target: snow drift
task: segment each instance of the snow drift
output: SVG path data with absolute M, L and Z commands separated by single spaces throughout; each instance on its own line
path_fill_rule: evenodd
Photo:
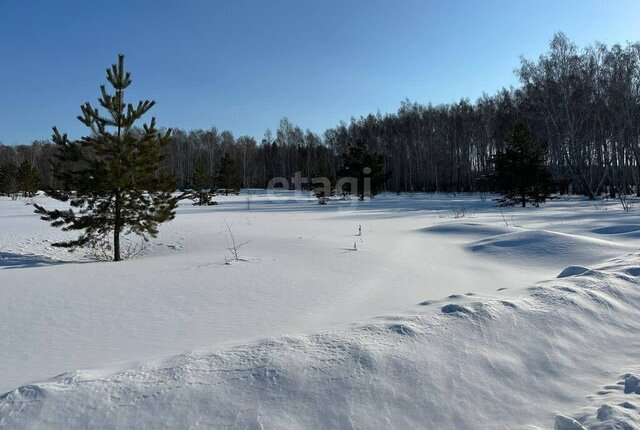
M 466 239 L 468 238 L 494 236 L 509 233 L 514 231 L 513 228 L 477 223 L 460 222 L 458 223 L 454 222 L 452 223 L 445 223 L 432 226 L 422 229 L 422 231 L 426 233 L 450 235 L 458 235 Z
M 592 232 L 599 235 L 612 236 L 623 236 L 636 238 L 640 238 L 640 225 L 634 224 L 616 224 L 609 226 L 605 227 L 601 227 L 593 229 Z
M 542 230 L 533 230 L 531 231 L 518 231 L 489 237 L 467 244 L 467 250 L 494 258 L 519 260 L 522 264 L 555 263 L 562 262 L 567 265 L 577 261 L 588 263 L 602 261 L 603 257 L 607 259 L 633 249 L 628 246 L 600 239 L 571 234 Z
M 640 428 L 640 414 L 638 410 L 640 406 L 639 398 L 640 392 L 640 374 L 636 367 L 636 374 L 626 373 L 619 376 L 619 380 L 614 383 L 606 385 L 594 395 L 589 398 L 591 405 L 582 409 L 574 418 L 561 415 L 556 416 L 554 430 L 581 430 L 588 429 L 592 430 L 635 429 Z
M 588 396 L 637 365 L 637 352 L 640 347 L 640 299 L 638 255 L 622 258 L 580 274 L 536 284 L 526 294 L 514 295 L 507 290 L 497 294 L 496 298 L 481 300 L 474 296 L 462 296 L 417 307 L 409 314 L 385 317 L 348 328 L 313 335 L 275 338 L 214 352 L 200 351 L 125 370 L 98 370 L 67 373 L 46 381 L 23 386 L 0 397 L 0 427 L 37 429 L 104 428 L 389 428 L 412 429 L 419 428 L 498 429 L 562 427 L 573 421 L 592 429 L 613 421 L 627 423 L 630 429 L 637 423 L 638 398 L 614 388 L 598 395 L 596 407 L 581 410 Z M 523 240 L 518 233 L 509 240 Z M 551 234 L 541 238 L 556 239 Z

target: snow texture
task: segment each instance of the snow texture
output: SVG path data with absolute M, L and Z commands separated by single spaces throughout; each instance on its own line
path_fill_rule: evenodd
M 610 204 L 607 212 L 582 199 L 561 199 L 539 209 L 513 210 L 508 216 L 474 196 L 384 196 L 363 204 L 333 202 L 322 208 L 310 199 L 285 194 L 257 197 L 247 212 L 243 196 L 221 199 L 220 206 L 208 208 L 181 207 L 174 223 L 165 226 L 146 257 L 121 263 L 92 263 L 80 254 L 66 254 L 47 245 L 60 233 L 45 227 L 24 203 L 0 200 L 0 254 L 0 382 L 7 393 L 0 397 L 0 428 L 58 429 L 91 428 L 251 428 L 546 429 L 639 428 L 637 351 L 640 347 L 640 264 L 632 216 Z M 223 219 L 230 220 L 236 236 L 251 243 L 244 248 L 245 261 L 225 266 Z M 474 220 L 443 218 L 442 212 L 453 206 L 473 208 Z M 359 252 L 349 251 L 356 240 Z

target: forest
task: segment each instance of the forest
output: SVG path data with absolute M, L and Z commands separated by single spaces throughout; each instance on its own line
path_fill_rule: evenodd
M 507 137 L 517 123 L 526 123 L 536 140 L 544 143 L 547 150 L 544 160 L 557 192 L 586 195 L 589 199 L 606 193 L 612 196 L 630 193 L 640 194 L 640 43 L 608 46 L 599 42 L 580 49 L 561 32 L 551 39 L 548 51 L 535 60 L 521 59 L 515 72 L 519 83 L 516 87 L 504 88 L 493 95 L 484 95 L 474 102 L 464 99 L 452 104 L 431 105 L 404 100 L 396 113 L 385 114 L 377 113 L 343 122 L 321 134 L 306 130 L 283 117 L 275 132 L 267 130 L 260 142 L 249 136 L 235 137 L 230 131 L 173 129 L 162 170 L 176 178 L 178 188 L 188 187 L 193 180 L 195 170 L 201 165 L 214 178 L 224 157 L 233 159 L 241 188 L 264 188 L 270 179 L 276 177 L 291 177 L 298 171 L 305 177 L 336 177 L 350 145 L 359 140 L 366 142 L 370 150 L 382 156 L 384 170 L 392 174 L 384 187 L 389 192 L 460 192 L 491 191 L 495 156 L 504 151 Z M 23 145 L 0 145 L 0 169 L 28 162 L 38 170 L 41 188 L 56 188 L 50 162 L 57 148 L 50 141 L 36 141 Z

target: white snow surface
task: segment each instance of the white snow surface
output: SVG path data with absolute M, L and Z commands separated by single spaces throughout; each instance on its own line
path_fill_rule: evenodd
M 274 196 L 253 190 L 248 211 L 246 195 L 219 198 L 220 205 L 203 208 L 182 204 L 174 221 L 165 225 L 145 256 L 120 263 L 92 262 L 81 254 L 50 247 L 51 242 L 67 236 L 39 220 L 25 201 L 0 200 L 0 392 L 0 428 L 356 428 L 459 429 L 570 428 L 572 421 L 589 429 L 638 428 L 639 393 L 624 393 L 624 381 L 637 374 L 640 342 L 640 267 L 638 214 L 623 212 L 615 202 L 592 202 L 579 198 L 561 198 L 539 208 L 500 209 L 474 195 L 383 195 L 370 202 L 338 202 L 319 207 L 310 197 L 281 192 Z M 240 251 L 244 260 L 225 265 L 225 219 L 239 241 L 250 240 Z M 54 205 L 49 199 L 38 197 L 39 204 Z

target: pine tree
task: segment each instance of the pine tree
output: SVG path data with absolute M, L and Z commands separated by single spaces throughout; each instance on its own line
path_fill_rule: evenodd
M 140 129 L 134 128 L 134 124 L 155 105 L 154 101 L 141 101 L 136 105 L 125 103 L 125 91 L 131 83 L 130 73 L 124 70 L 124 56 L 119 54 L 118 63 L 107 69 L 107 80 L 114 90 L 114 94 L 107 93 L 106 87 L 102 84 L 99 103 L 106 111 L 105 115 L 87 102 L 81 106 L 81 115 L 76 118 L 90 130 L 90 134 L 75 141 L 69 140 L 66 134 L 61 134 L 54 126 L 53 139 L 57 149 L 52 166 L 53 174 L 62 186 L 62 190 L 49 190 L 48 194 L 52 197 L 70 204 L 69 210 L 48 210 L 36 204 L 36 212 L 42 215 L 42 219 L 66 231 L 82 231 L 78 238 L 53 245 L 70 248 L 85 246 L 96 246 L 112 238 L 113 260 L 121 260 L 120 239 L 122 234 L 134 234 L 142 236 L 145 241 L 157 234 L 159 224 L 174 218 L 177 199 L 170 194 L 174 187 L 174 179 L 160 173 L 160 164 L 164 157 L 164 149 L 169 142 L 171 131 L 161 132 L 156 129 L 155 117 Z
M 339 171 L 339 176 L 343 177 L 351 177 L 357 179 L 357 188 L 356 193 L 361 201 L 367 196 L 372 197 L 378 194 L 384 184 L 391 176 L 391 172 L 384 170 L 384 160 L 383 156 L 370 152 L 367 144 L 362 140 L 357 140 L 354 145 L 350 145 L 347 152 L 343 157 L 342 167 Z M 352 194 L 355 191 L 351 190 Z
M 212 177 L 205 163 L 198 163 L 194 169 L 191 187 L 191 190 L 185 194 L 186 197 L 194 200 L 194 205 L 202 206 L 207 205 L 213 205 L 218 204 L 212 200 L 214 195 L 211 190 L 212 184 Z
M 228 195 L 230 191 L 235 192 L 239 186 L 239 178 L 235 162 L 231 156 L 226 153 L 221 158 L 217 175 L 215 179 L 217 187 L 225 190 L 225 195 Z
M 17 189 L 22 193 L 24 197 L 33 197 L 37 193 L 40 182 L 40 176 L 38 170 L 34 167 L 32 163 L 27 160 L 24 160 L 17 169 Z
M 325 158 L 319 162 L 317 178 L 312 178 L 313 191 L 316 198 L 317 198 L 320 205 L 326 205 L 329 200 L 333 187 L 335 184 L 335 179 L 332 174 L 330 165 L 328 160 Z
M 536 206 L 550 198 L 553 188 L 551 177 L 545 166 L 546 145 L 534 139 L 528 127 L 522 123 L 518 123 L 507 140 L 508 144 L 504 152 L 495 156 L 495 179 L 498 190 L 503 196 L 499 201 L 500 206 L 507 206 L 519 204 L 524 208 L 528 202 Z
M 0 195 L 10 196 L 14 199 L 17 195 L 17 174 L 18 168 L 16 164 L 12 162 L 8 161 L 0 166 Z

